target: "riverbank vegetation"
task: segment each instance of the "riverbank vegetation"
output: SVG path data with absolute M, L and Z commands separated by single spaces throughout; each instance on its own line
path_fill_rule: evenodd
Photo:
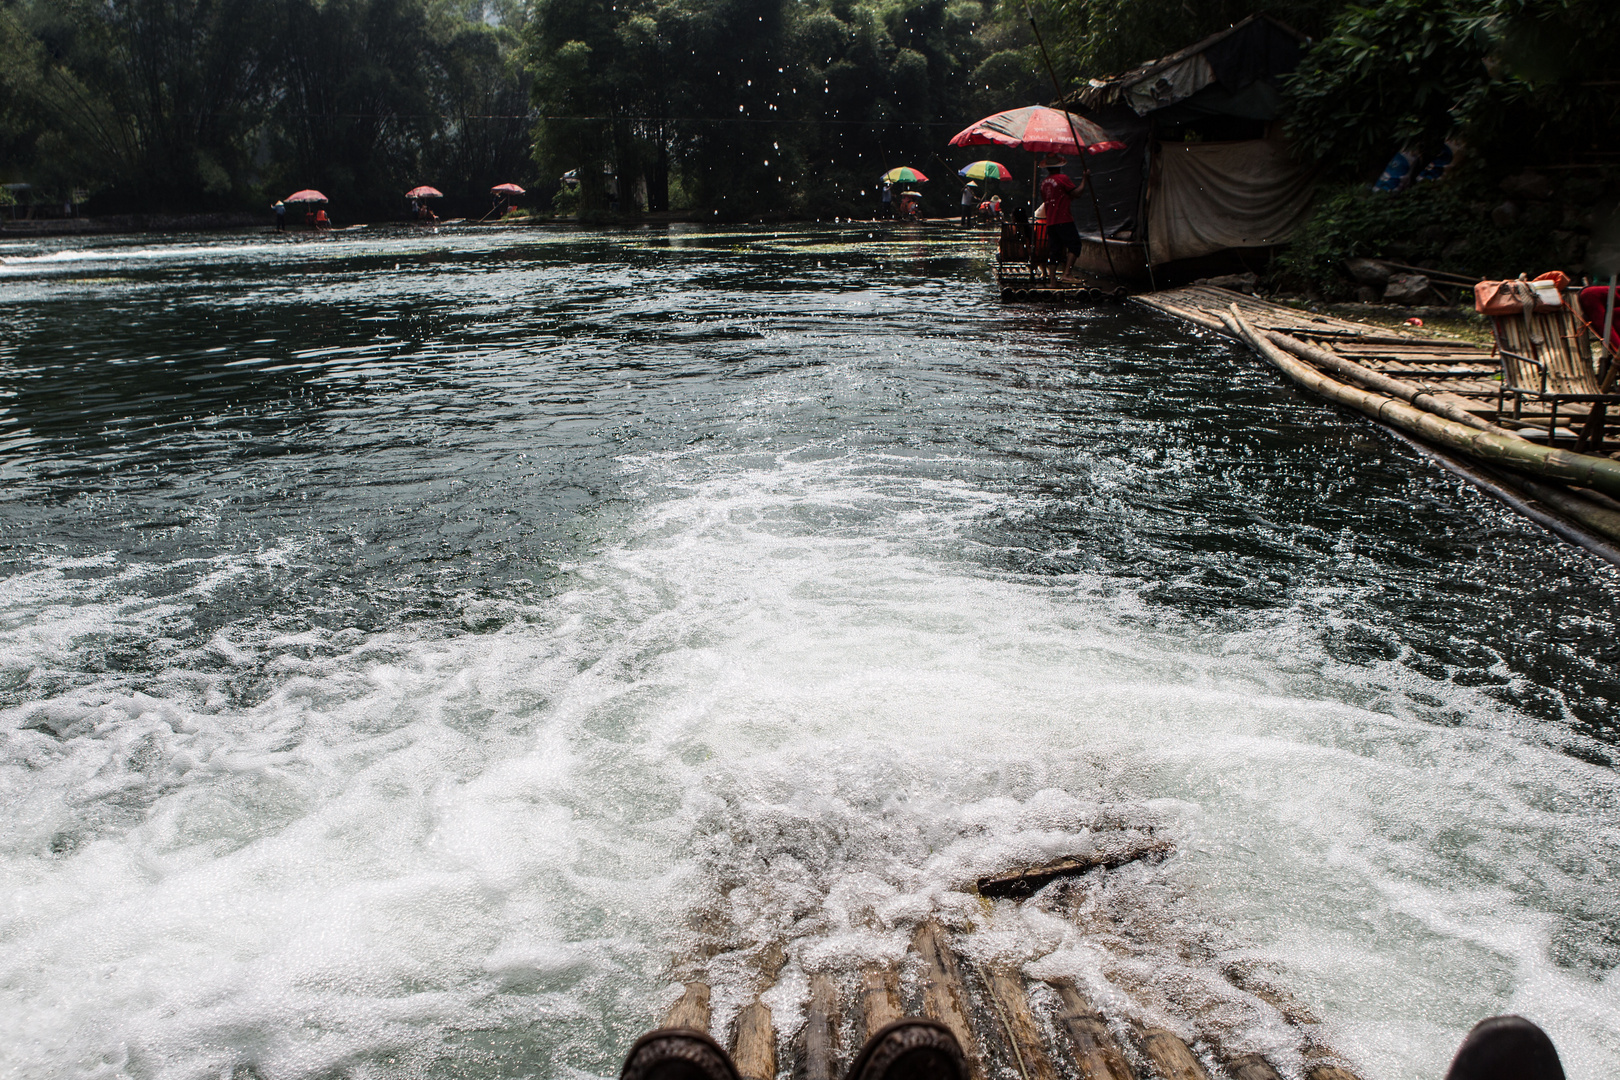
M 565 172 L 576 178 L 561 198 L 586 218 L 641 209 L 687 211 L 722 220 L 770 214 L 819 218 L 872 211 L 878 173 L 901 163 L 940 174 L 925 192 L 943 212 L 956 192 L 942 149 L 951 133 L 987 112 L 1054 96 L 1021 3 L 1001 0 L 0 0 L 0 177 L 57 201 L 81 192 L 93 211 L 258 209 L 296 187 L 319 187 L 349 219 L 397 214 L 405 186 L 432 182 L 465 212 L 487 205 L 487 185 L 509 179 L 537 189 L 534 210 L 547 210 Z M 1601 0 L 1388 0 L 1369 7 L 1343 0 L 1044 0 L 1034 9 L 1066 87 L 1170 52 L 1259 9 L 1312 37 L 1303 65 L 1285 86 L 1285 129 L 1301 155 L 1320 164 L 1325 185 L 1315 221 L 1282 264 L 1297 282 L 1320 288 L 1346 254 L 1398 254 L 1463 271 L 1488 270 L 1539 244 L 1560 265 L 1580 260 L 1620 169 L 1620 92 L 1606 59 L 1620 54 L 1620 7 Z M 1449 140 L 1465 150 L 1444 184 L 1394 197 L 1368 195 L 1367 184 L 1398 149 L 1428 160 Z
M 490 184 L 530 173 L 529 77 L 519 58 L 525 6 L 514 0 L 0 0 L 0 181 L 30 184 L 29 195 L 54 202 L 87 200 L 91 212 L 263 210 L 274 198 L 305 187 L 319 188 L 351 219 L 395 212 L 406 187 L 429 179 L 452 199 L 487 207 Z

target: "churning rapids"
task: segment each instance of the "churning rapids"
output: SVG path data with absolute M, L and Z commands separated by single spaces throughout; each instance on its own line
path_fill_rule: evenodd
M 1542 533 L 1357 420 L 1304 397 L 1229 343 L 1131 309 L 1031 310 L 997 302 L 977 242 L 944 233 L 795 230 L 352 232 L 306 241 L 256 235 L 3 244 L 0 313 L 0 1074 L 21 1077 L 603 1077 L 677 993 L 670 967 L 691 946 L 694 918 L 723 916 L 741 939 L 791 942 L 772 1004 L 782 1030 L 802 1015 L 808 974 L 899 955 L 929 911 L 953 921 L 966 955 L 1019 960 L 1033 976 L 1071 975 L 1108 1002 L 1196 1002 L 1224 1039 L 1298 1068 L 1297 1036 L 1267 999 L 1285 995 L 1368 1080 L 1437 1076 L 1476 1018 L 1518 1010 L 1548 1027 L 1575 1079 L 1620 1075 L 1620 782 L 1616 776 L 1620 574 Z M 1094 901 L 1124 915 L 1125 950 L 1030 905 L 981 905 L 962 891 L 975 876 L 1077 849 L 1103 819 L 1153 826 L 1177 846 L 1169 860 L 1109 871 Z M 717 981 L 716 1025 L 738 1008 Z

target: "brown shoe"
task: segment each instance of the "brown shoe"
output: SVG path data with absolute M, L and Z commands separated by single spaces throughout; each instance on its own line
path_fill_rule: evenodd
M 708 1035 L 695 1029 L 663 1028 L 647 1033 L 637 1040 L 628 1053 L 621 1071 L 620 1080 L 740 1080 L 737 1070 L 726 1052 Z
M 946 1026 L 931 1020 L 908 1017 L 887 1025 L 872 1036 L 859 1053 L 846 1076 L 846 1080 L 967 1080 L 968 1074 L 965 1057 L 957 1040 Z

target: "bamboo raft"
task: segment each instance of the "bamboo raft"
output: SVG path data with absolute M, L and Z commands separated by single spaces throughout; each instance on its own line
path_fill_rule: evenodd
M 1076 282 L 1049 284 L 1039 269 L 1026 263 L 999 263 L 996 268 L 997 284 L 1002 300 L 1018 302 L 1045 302 L 1063 305 L 1078 303 L 1122 302 L 1128 298 L 1128 289 L 1111 279 L 1076 270 Z
M 758 988 L 724 1031 L 712 1031 L 711 987 L 701 979 L 688 982 L 664 1019 L 664 1026 L 697 1029 L 711 1034 L 728 1047 L 743 1080 L 773 1080 L 782 1075 L 804 1080 L 839 1080 L 862 1043 L 883 1026 L 906 1015 L 922 1015 L 947 1025 L 965 1051 L 971 1080 L 1008 1076 L 1023 1080 L 1198 1080 L 1284 1080 L 1278 1069 L 1261 1054 L 1223 1053 L 1219 1047 L 1200 1045 L 1200 1052 L 1172 1030 L 1108 1016 L 1069 981 L 1031 982 L 1013 967 L 977 967 L 958 954 L 948 931 L 933 919 L 916 928 L 906 962 L 895 967 L 871 965 L 852 978 L 819 971 L 809 975 L 809 1003 L 798 1031 L 779 1031 L 762 994 L 776 982 L 784 957 L 780 950 L 767 950 L 759 969 Z M 1357 1080 L 1330 1051 L 1307 1040 L 1304 1080 Z
M 1324 397 L 1364 413 L 1437 462 L 1567 540 L 1620 566 L 1620 443 L 1602 423 L 1601 406 L 1572 402 L 1553 407 L 1504 401 L 1503 367 L 1494 350 L 1466 342 L 1401 332 L 1299 310 L 1216 287 L 1194 286 L 1133 297 L 1133 303 L 1241 340 L 1296 383 Z M 1577 449 L 1558 449 L 1558 442 L 1572 443 Z M 1598 424 L 1587 425 L 1596 406 Z

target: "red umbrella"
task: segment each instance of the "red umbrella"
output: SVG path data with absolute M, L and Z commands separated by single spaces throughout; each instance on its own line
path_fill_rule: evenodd
M 963 130 L 950 140 L 950 146 L 996 145 L 1021 149 L 1034 153 L 1075 154 L 1079 152 L 1075 139 L 1077 135 L 1087 153 L 1097 153 L 1124 148 L 1125 144 L 1108 138 L 1108 133 L 1095 123 L 1079 116 L 1045 106 L 1029 106 L 992 115 Z
M 493 186 L 491 192 L 501 192 L 513 194 L 525 194 L 525 189 L 516 184 L 510 183 L 504 183 Z
M 410 190 L 405 193 L 407 198 L 439 198 L 443 197 L 442 192 L 428 185 L 421 185 Z
M 305 189 L 288 196 L 284 201 L 288 203 L 316 202 L 323 203 L 328 202 L 327 197 L 314 189 Z

